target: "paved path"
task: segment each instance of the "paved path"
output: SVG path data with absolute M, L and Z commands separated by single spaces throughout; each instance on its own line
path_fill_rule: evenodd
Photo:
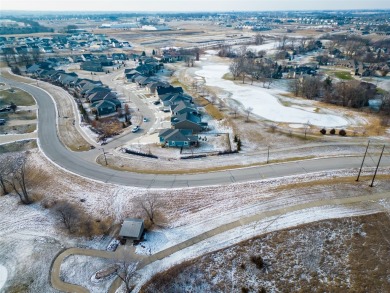
M 121 260 L 126 252 L 126 256 L 135 261 L 140 261 L 143 256 L 135 254 L 135 247 L 121 246 L 114 252 L 106 251 L 89 249 L 77 248 L 70 248 L 65 250 L 58 255 L 52 264 L 50 275 L 51 284 L 55 289 L 66 292 L 73 292 L 88 293 L 89 291 L 85 288 L 81 286 L 69 283 L 63 282 L 60 277 L 60 271 L 61 265 L 66 258 L 72 255 L 79 255 L 116 260 Z M 121 279 L 114 281 L 117 283 L 121 284 Z
M 345 198 L 329 199 L 320 200 L 288 206 L 283 208 L 276 209 L 263 212 L 245 217 L 210 230 L 159 252 L 150 256 L 141 256 L 134 253 L 135 249 L 132 247 L 129 258 L 139 262 L 137 269 L 141 269 L 150 264 L 156 261 L 161 260 L 171 255 L 217 235 L 239 227 L 245 226 L 255 222 L 261 221 L 269 218 L 283 215 L 294 212 L 317 207 L 337 205 L 347 205 L 366 202 L 371 202 L 390 198 L 390 191 L 384 193 L 380 193 L 354 197 Z M 61 264 L 65 258 L 71 255 L 84 255 L 96 257 L 112 259 L 114 260 L 123 255 L 123 251 L 112 252 L 75 248 L 70 248 L 59 254 L 52 265 L 51 276 L 51 284 L 55 289 L 67 292 L 76 292 L 85 293 L 89 292 L 86 288 L 76 285 L 63 282 L 59 278 Z M 121 284 L 121 280 L 117 278 L 110 287 L 109 293 L 113 293 L 118 289 Z

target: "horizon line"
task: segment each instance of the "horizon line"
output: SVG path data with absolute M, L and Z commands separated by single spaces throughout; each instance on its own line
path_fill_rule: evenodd
M 218 12 L 228 13 L 253 12 L 253 13 L 260 12 L 298 12 L 302 11 L 309 12 L 317 12 L 324 11 L 322 12 L 335 11 L 390 11 L 390 7 L 388 8 L 353 8 L 349 9 L 345 8 L 335 9 L 294 9 L 260 10 L 205 10 L 193 10 L 189 11 L 183 10 L 171 10 L 163 11 L 165 10 L 147 11 L 135 11 L 103 10 L 30 10 L 20 10 L 18 9 L 0 10 L 1 13 L 23 12 L 28 13 L 35 13 L 39 12 L 44 13 L 97 13 L 118 13 L 122 14 L 131 13 L 214 13 Z

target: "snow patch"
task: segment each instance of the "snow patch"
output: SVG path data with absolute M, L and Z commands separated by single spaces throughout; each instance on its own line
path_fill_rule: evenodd
M 272 121 L 292 123 L 307 123 L 308 121 L 313 125 L 319 126 L 338 127 L 348 125 L 348 121 L 341 117 L 335 115 L 314 113 L 312 111 L 312 107 L 308 112 L 305 106 L 305 110 L 289 107 L 282 105 L 277 96 L 282 92 L 249 85 L 238 85 L 231 81 L 223 79 L 223 75 L 229 72 L 229 68 L 228 65 L 215 65 L 205 65 L 202 70 L 196 71 L 197 75 L 205 78 L 207 85 L 218 87 L 230 93 L 232 98 L 242 103 L 245 108 L 249 107 L 253 107 L 253 113 Z
M 7 280 L 8 275 L 8 271 L 7 271 L 6 267 L 0 264 L 0 288 L 1 290 L 4 286 Z

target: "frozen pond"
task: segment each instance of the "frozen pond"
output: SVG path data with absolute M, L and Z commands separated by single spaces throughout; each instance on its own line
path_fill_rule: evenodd
M 5 284 L 5 283 L 7 280 L 8 272 L 6 268 L 2 265 L 0 263 L 0 290 L 2 289 Z
M 245 108 L 249 107 L 253 108 L 253 113 L 268 120 L 279 122 L 294 123 L 308 123 L 321 127 L 341 127 L 349 124 L 347 120 L 337 115 L 317 113 L 313 112 L 313 106 L 303 107 L 302 106 L 298 108 L 285 106 L 277 99 L 278 91 L 263 88 L 246 84 L 240 85 L 228 80 L 222 79 L 223 75 L 229 72 L 228 65 L 205 65 L 202 70 L 195 72 L 199 76 L 204 77 L 208 86 L 218 87 L 230 93 L 232 98 L 240 102 Z

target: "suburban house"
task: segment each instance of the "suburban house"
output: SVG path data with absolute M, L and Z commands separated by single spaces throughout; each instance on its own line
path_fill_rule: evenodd
M 198 146 L 198 136 L 194 135 L 193 134 L 192 130 L 178 129 L 164 129 L 159 132 L 159 138 L 161 145 L 169 147 L 181 147 L 186 148 L 196 146 Z
M 192 113 L 198 115 L 199 115 L 199 111 L 195 108 L 194 109 L 194 104 L 191 103 L 185 100 L 180 100 L 178 103 L 171 105 L 171 111 L 172 115 L 178 115 L 186 113 Z
M 179 103 L 181 101 L 185 101 L 189 103 L 193 102 L 192 101 L 192 97 L 183 93 L 166 93 L 168 94 L 161 95 L 160 98 L 161 103 L 165 106 L 168 107 L 175 104 Z
M 103 72 L 103 67 L 101 62 L 99 61 L 84 61 L 80 66 L 81 69 L 86 71 L 97 72 Z
M 127 80 L 136 83 L 138 86 L 147 88 L 150 94 L 155 94 L 161 103 L 160 110 L 166 112 L 170 111 L 172 115 L 170 120 L 172 129 L 164 129 L 159 132 L 159 141 L 162 146 L 175 147 L 194 147 L 199 145 L 198 137 L 196 134 L 208 128 L 208 123 L 202 122 L 200 113 L 192 101 L 192 97 L 184 92 L 182 87 L 175 87 L 157 77 L 153 77 L 149 76 L 150 72 L 147 70 L 152 63 L 155 66 L 162 66 L 153 58 L 149 58 L 145 56 L 141 56 L 138 60 L 142 64 L 135 69 L 125 69 L 125 75 Z
M 158 86 L 156 90 L 157 92 L 158 97 L 161 99 L 161 96 L 166 94 L 170 94 L 183 93 L 183 91 L 182 87 L 174 87 L 171 85 L 167 86 L 165 85 L 163 86 Z
M 187 112 L 176 116 L 172 116 L 171 119 L 171 124 L 174 129 L 183 129 L 192 130 L 194 134 L 195 133 L 198 133 L 202 131 L 207 129 L 208 125 L 207 122 L 201 122 L 201 118 L 199 114 L 195 114 Z
M 112 55 L 112 59 L 115 60 L 123 60 L 121 61 L 127 60 L 129 59 L 126 54 L 122 53 L 113 53 Z
M 162 86 L 169 86 L 168 82 L 160 81 L 157 79 L 154 80 L 149 82 L 146 86 L 147 89 L 150 94 L 155 94 L 157 89 L 157 87 Z
M 86 99 L 88 100 L 92 103 L 102 100 L 107 99 L 117 99 L 117 97 L 114 93 L 105 91 L 97 91 L 87 96 Z
M 91 108 L 93 112 L 97 113 L 98 116 L 102 116 L 109 115 L 115 113 L 116 113 L 117 109 L 121 105 L 118 106 L 114 101 L 116 100 L 102 100 L 91 104 Z M 118 100 L 119 104 L 120 104 L 120 100 L 119 102 Z
M 125 75 L 127 80 L 133 82 L 133 77 L 136 75 L 140 75 L 140 72 L 139 72 L 134 69 L 125 69 Z
M 131 240 L 134 242 L 140 241 L 142 239 L 144 231 L 144 220 L 140 219 L 128 218 L 126 218 L 123 223 L 120 230 L 119 235 L 123 240 Z

